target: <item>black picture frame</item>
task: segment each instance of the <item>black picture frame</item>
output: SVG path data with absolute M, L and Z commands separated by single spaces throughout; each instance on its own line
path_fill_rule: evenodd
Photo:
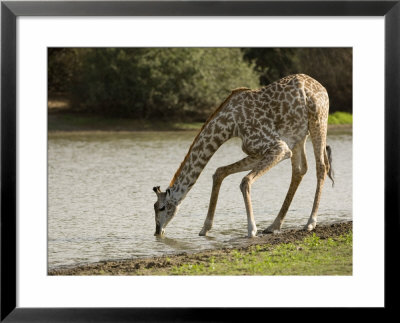
M 16 166 L 17 161 L 16 150 L 16 35 L 16 19 L 20 16 L 383 16 L 385 20 L 385 186 L 385 310 L 395 309 L 396 304 L 390 290 L 399 286 L 399 274 L 394 271 L 396 267 L 394 259 L 398 253 L 393 244 L 393 237 L 398 237 L 400 224 L 399 217 L 399 156 L 400 72 L 400 0 L 394 1 L 85 1 L 62 2 L 52 1 L 37 2 L 33 1 L 2 1 L 1 6 L 1 296 L 1 322 L 84 322 L 88 321 L 105 322 L 152 321 L 156 322 L 219 321 L 232 321 L 243 320 L 237 312 L 243 309 L 149 308 L 20 308 L 16 306 L 17 292 L 16 272 L 17 268 L 16 260 L 17 234 L 16 229 L 17 193 Z M 262 316 L 266 318 L 270 316 L 265 309 L 246 309 L 252 313 L 251 317 Z

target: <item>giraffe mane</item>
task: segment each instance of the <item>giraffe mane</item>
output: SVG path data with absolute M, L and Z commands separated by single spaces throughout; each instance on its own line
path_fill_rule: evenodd
M 252 90 L 250 89 L 245 87 L 241 87 L 235 89 L 231 91 L 230 95 L 225 99 L 215 111 L 211 114 L 203 125 L 193 141 L 184 159 L 177 170 L 171 181 L 168 187 L 172 187 L 180 174 L 185 164 L 189 157 L 193 147 L 198 138 L 206 126 L 225 105 L 232 96 L 236 93 L 248 90 Z

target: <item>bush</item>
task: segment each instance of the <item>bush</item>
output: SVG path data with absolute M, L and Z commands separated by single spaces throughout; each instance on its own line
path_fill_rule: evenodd
M 48 89 L 49 93 L 64 93 L 68 91 L 73 77 L 74 77 L 73 72 L 72 66 L 76 65 L 76 56 L 74 51 L 70 49 L 66 48 L 48 48 Z
M 257 70 L 260 75 L 260 81 L 262 85 L 268 84 L 280 78 L 291 74 L 300 73 L 306 74 L 316 79 L 327 89 L 330 100 L 330 111 L 333 112 L 340 110 L 348 112 L 352 112 L 352 48 L 243 48 L 244 58 L 250 62 L 254 62 Z
M 249 87 L 259 87 L 258 76 L 252 65 L 244 61 L 242 52 L 235 48 L 103 48 L 101 49 L 74 49 L 78 62 L 73 68 L 75 77 L 71 84 L 70 89 L 72 104 L 75 109 L 104 115 L 125 116 L 147 119 L 154 118 L 166 118 L 204 120 L 213 109 L 235 88 L 244 86 Z
M 48 71 L 49 93 L 62 92 L 69 94 L 73 109 L 105 116 L 122 117 L 132 117 L 142 119 L 180 119 L 184 121 L 204 121 L 211 111 L 227 97 L 232 89 L 239 87 L 249 87 L 254 88 L 268 84 L 282 77 L 296 73 L 305 73 L 316 79 L 327 88 L 330 99 L 330 112 L 341 111 L 352 112 L 352 48 L 164 48 L 48 48 Z

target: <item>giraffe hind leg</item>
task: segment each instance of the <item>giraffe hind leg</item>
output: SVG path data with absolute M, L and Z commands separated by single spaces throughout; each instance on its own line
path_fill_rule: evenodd
M 295 146 L 292 151 L 293 153 L 291 160 L 292 168 L 292 176 L 290 185 L 287 194 L 280 210 L 277 216 L 274 221 L 263 233 L 272 233 L 276 231 L 280 231 L 282 225 L 285 217 L 295 194 L 300 183 L 308 168 L 305 150 L 305 144 L 308 136 L 305 136 L 305 138 L 297 144 Z
M 213 176 L 213 183 L 209 206 L 208 213 L 206 218 L 202 229 L 199 234 L 201 236 L 206 236 L 208 232 L 212 227 L 214 216 L 218 198 L 220 188 L 223 180 L 229 175 L 243 171 L 247 171 L 252 169 L 259 159 L 260 158 L 249 156 L 241 160 L 232 164 L 222 167 L 218 168 Z
M 252 183 L 267 172 L 270 169 L 284 159 L 292 157 L 292 152 L 287 145 L 283 142 L 278 142 L 274 149 L 269 150 L 250 173 L 244 177 L 241 183 L 240 187 L 243 196 L 246 209 L 248 224 L 248 237 L 255 237 L 257 232 L 256 224 L 254 218 L 251 200 L 250 191 Z
M 318 126 L 310 127 L 311 140 L 313 145 L 316 164 L 317 185 L 314 200 L 312 211 L 308 221 L 305 227 L 306 230 L 311 231 L 316 228 L 317 220 L 317 214 L 322 192 L 323 187 L 326 176 L 329 169 L 328 161 L 326 157 L 326 127 L 321 127 L 317 122 Z

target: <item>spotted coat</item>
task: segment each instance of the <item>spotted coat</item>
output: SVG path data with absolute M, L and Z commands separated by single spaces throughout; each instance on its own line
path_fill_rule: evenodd
M 294 74 L 281 79 L 267 86 L 254 90 L 243 88 L 235 89 L 206 122 L 190 147 L 186 156 L 174 176 L 168 188 L 170 195 L 167 204 L 178 206 L 195 183 L 200 174 L 217 149 L 225 142 L 232 137 L 239 137 L 242 141 L 242 149 L 248 157 L 238 162 L 219 169 L 214 176 L 213 191 L 210 202 L 210 208 L 201 235 L 206 234 L 211 227 L 220 183 L 226 176 L 238 171 L 252 170 L 243 180 L 241 186 L 245 201 L 248 218 L 249 236 L 254 236 L 256 232 L 255 224 L 251 206 L 249 188 L 252 182 L 281 160 L 292 157 L 293 174 L 295 175 L 281 211 L 270 230 L 279 230 L 286 212 L 303 174 L 306 167 L 304 148 L 305 141 L 310 133 L 317 163 L 317 189 L 313 210 L 306 228 L 310 230 L 315 228 L 318 204 L 325 175 L 330 166 L 326 152 L 326 138 L 329 103 L 327 91 L 319 82 L 304 74 Z

